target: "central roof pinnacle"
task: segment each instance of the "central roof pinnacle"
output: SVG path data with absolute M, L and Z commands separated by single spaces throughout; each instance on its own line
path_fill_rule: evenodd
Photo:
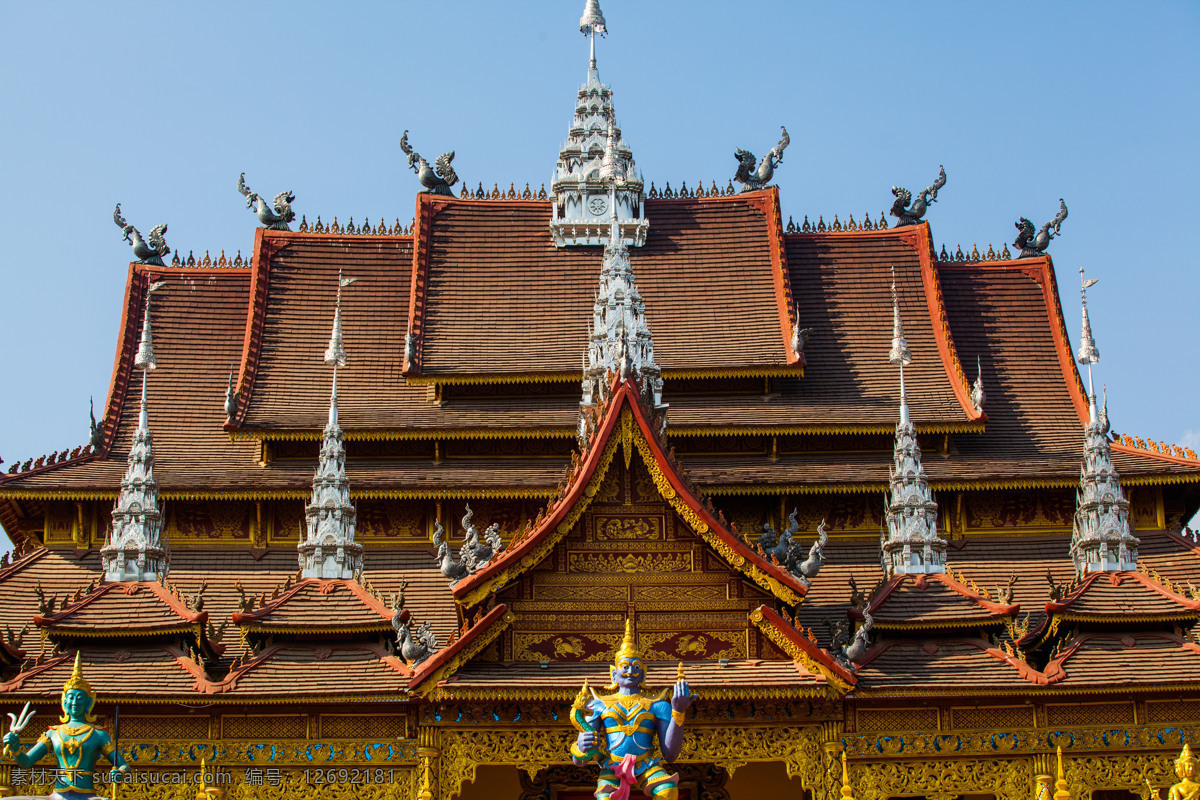
M 599 80 L 595 56 L 595 34 L 606 35 L 607 28 L 597 0 L 588 0 L 579 29 L 589 37 L 591 52 L 587 82 L 579 89 L 575 111 L 567 141 L 561 148 L 551 188 L 554 207 L 550 228 L 556 246 L 605 245 L 613 227 L 607 224 L 612 210 L 616 212 L 620 237 L 630 247 L 644 244 L 648 228 L 644 213 L 644 183 L 637 171 L 632 153 L 615 121 L 611 90 Z M 609 190 L 614 182 L 618 187 L 615 193 Z

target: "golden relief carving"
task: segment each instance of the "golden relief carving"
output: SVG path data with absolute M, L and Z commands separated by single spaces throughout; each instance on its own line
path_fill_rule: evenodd
M 1160 529 L 1164 527 L 1165 517 L 1163 512 L 1162 495 L 1161 487 L 1147 486 L 1132 487 L 1129 491 L 1130 513 L 1130 521 L 1135 530 L 1139 529 L 1144 530 Z
M 574 633 L 554 634 L 514 632 L 514 661 L 606 661 L 609 654 L 619 642 L 620 636 L 616 634 L 592 633 Z
M 77 528 L 77 515 L 73 506 L 65 503 L 49 503 L 46 508 L 43 525 L 43 534 L 45 543 L 52 545 L 68 545 L 75 544 L 79 535 L 75 532 Z
M 246 540 L 250 538 L 250 503 L 246 501 L 230 501 L 206 503 L 176 502 L 171 504 L 167 525 L 167 534 L 174 542 L 191 543 L 215 540 Z
M 1031 794 L 1033 782 L 1032 760 L 1028 759 L 1000 760 L 996 759 L 951 761 L 932 756 L 930 760 L 893 760 L 860 765 L 851 770 L 853 795 L 856 800 L 883 800 L 894 795 L 924 795 L 930 798 L 951 798 L 967 794 L 994 794 L 997 800 L 1022 800 Z
M 1033 530 L 1057 530 L 1071 527 L 1076 504 L 1073 491 L 1044 489 L 1021 492 L 993 492 L 971 493 L 965 500 L 965 526 L 968 531 L 1026 528 Z
M 357 504 L 356 532 L 363 541 L 423 540 L 427 538 L 426 510 L 425 503 L 381 500 L 360 500 Z
M 596 503 L 617 504 L 621 502 L 621 482 L 615 473 L 610 475 L 602 483 L 596 492 L 594 500 Z
M 550 585 L 537 583 L 532 586 L 533 601 L 550 601 L 554 600 L 573 601 L 583 600 L 604 601 L 624 601 L 628 599 L 628 585 L 624 583 L 611 585 L 577 585 L 573 584 L 563 585 Z M 514 601 L 514 608 L 518 608 L 524 605 L 521 601 Z
M 723 581 L 715 584 L 689 585 L 672 584 L 668 585 L 632 585 L 632 601 L 639 601 L 728 600 L 728 584 Z
M 683 552 L 647 553 L 639 554 L 629 553 L 621 554 L 568 552 L 567 569 L 571 572 L 616 573 L 635 574 L 659 572 L 692 572 L 692 552 Z
M 597 514 L 594 518 L 595 534 L 597 541 L 616 540 L 657 540 L 663 538 L 662 518 L 654 517 L 603 516 Z
M 661 499 L 649 473 L 635 465 L 633 472 L 632 486 L 634 497 L 634 502 L 640 503 L 651 502 L 655 502 Z
M 747 658 L 744 630 L 718 632 L 679 632 L 652 634 L 644 634 L 639 637 L 647 659 L 656 661 L 691 660 L 729 658 Z
M 1126 789 L 1147 798 L 1147 783 L 1156 787 L 1171 786 L 1177 779 L 1173 767 L 1174 753 L 1158 755 L 1152 754 L 1108 755 L 1079 755 L 1064 759 L 1065 775 L 1073 798 L 1086 798 L 1098 790 Z

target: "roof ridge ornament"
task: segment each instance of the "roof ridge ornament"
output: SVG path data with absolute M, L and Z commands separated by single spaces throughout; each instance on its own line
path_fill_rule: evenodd
M 154 282 L 150 274 L 144 301 L 143 329 L 134 367 L 142 372 L 142 383 L 139 415 L 119 495 L 112 510 L 112 525 L 105 544 L 100 550 L 106 581 L 152 581 L 165 576 L 169 570 L 169 554 L 166 540 L 163 534 L 162 517 L 153 470 L 152 438 L 148 421 L 147 390 L 148 372 L 156 368 L 150 324 L 150 304 L 153 294 L 167 285 L 165 281 Z
M 290 230 L 289 223 L 295 219 L 295 213 L 291 207 L 290 203 L 295 200 L 295 194 L 289 190 L 282 191 L 274 197 L 270 207 L 264 198 L 249 189 L 244 180 L 245 172 L 241 172 L 237 184 L 238 191 L 247 198 L 247 208 L 253 209 L 263 227 L 270 230 Z
M 121 204 L 117 203 L 114 211 L 113 218 L 116 225 L 122 229 L 125 241 L 130 241 L 134 256 L 139 263 L 152 266 L 165 266 L 163 258 L 171 253 L 171 249 L 166 245 L 164 236 L 168 227 L 166 223 L 153 227 L 147 239 L 143 239 L 139 231 L 133 226 L 128 224 L 121 213 Z
M 881 533 L 881 564 L 887 574 L 922 574 L 941 573 L 945 571 L 947 542 L 937 532 L 938 506 L 932 495 L 922 463 L 916 429 L 910 419 L 903 369 L 912 359 L 903 330 L 893 268 L 892 294 L 893 308 L 893 337 L 888 361 L 899 367 L 900 387 L 900 418 L 895 430 L 894 459 L 890 472 L 890 490 L 885 515 L 885 528 Z
M 1061 223 L 1068 217 L 1068 210 L 1063 199 L 1060 198 L 1060 209 L 1057 215 L 1050 221 L 1043 225 L 1039 232 L 1035 234 L 1033 224 L 1029 219 L 1022 217 L 1014 224 L 1019 232 L 1013 244 L 1020 250 L 1017 259 L 1040 257 L 1048 247 L 1051 240 L 1060 234 Z
M 735 150 L 735 158 L 740 162 L 733 180 L 743 184 L 741 191 L 745 192 L 759 190 L 765 188 L 773 178 L 775 168 L 782 163 L 783 152 L 791 141 L 785 127 L 781 125 L 781 138 L 777 145 L 767 152 L 761 161 L 757 160 L 755 156 L 750 151 L 739 148 Z
M 302 578 L 339 579 L 353 579 L 363 571 L 363 546 L 355 541 L 356 509 L 350 501 L 350 490 L 345 468 L 345 453 L 343 433 L 338 421 L 337 390 L 337 367 L 346 365 L 346 355 L 343 342 L 340 309 L 342 290 L 356 282 L 357 278 L 344 278 L 339 270 L 334 320 L 330 343 L 324 355 L 324 362 L 333 368 L 330 406 L 327 424 L 324 429 L 317 470 L 314 475 L 310 502 L 305 506 L 306 525 L 304 537 L 297 544 L 299 566 Z
M 408 166 L 416 173 L 419 181 L 425 188 L 425 193 L 454 197 L 450 187 L 457 183 L 459 179 L 452 165 L 455 154 L 453 150 L 442 154 L 436 158 L 434 168 L 408 144 L 408 130 L 405 130 L 400 141 L 401 150 L 407 155 Z
M 938 192 L 946 184 L 946 174 L 943 166 L 939 164 L 939 176 L 933 183 L 918 195 L 916 201 L 913 201 L 911 192 L 905 188 L 893 185 L 892 193 L 896 198 L 889 213 L 898 218 L 895 227 L 915 225 L 920 223 L 927 212 L 929 205 L 936 201 Z
M 1120 484 L 1119 476 L 1111 460 L 1106 390 L 1102 406 L 1098 409 L 1094 386 L 1092 367 L 1101 359 L 1093 337 L 1086 302 L 1086 291 L 1099 280 L 1084 278 L 1084 269 L 1080 267 L 1082 332 L 1076 359 L 1088 367 L 1088 422 L 1084 430 L 1084 454 L 1071 539 L 1071 555 L 1078 573 L 1110 571 L 1131 571 L 1137 569 L 1139 540 L 1134 536 L 1129 517 L 1129 503 Z

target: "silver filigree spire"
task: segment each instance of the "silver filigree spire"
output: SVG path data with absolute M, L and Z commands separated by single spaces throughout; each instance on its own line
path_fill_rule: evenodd
M 152 295 L 164 286 L 165 282 L 155 282 L 148 276 L 149 283 L 144 304 L 143 330 L 133 366 L 142 372 L 142 383 L 139 416 L 118 498 L 113 507 L 111 530 L 100 553 L 107 581 L 153 581 L 169 572 L 168 546 L 162 531 L 162 517 L 153 470 L 154 461 L 147 403 L 147 373 L 156 367 L 150 323 L 150 306 Z
M 1092 366 L 1099 362 L 1099 352 L 1092 335 L 1086 302 L 1086 290 L 1099 279 L 1085 279 L 1081 268 L 1082 330 L 1077 360 L 1088 367 L 1088 393 L 1089 419 L 1084 431 L 1084 454 L 1071 542 L 1071 555 L 1078 573 L 1091 572 L 1137 570 L 1139 540 L 1134 536 L 1129 517 L 1129 503 L 1123 492 L 1117 472 L 1112 464 L 1106 394 L 1099 410 L 1094 389 Z
M 616 123 L 611 90 L 599 80 L 595 54 L 595 34 L 606 35 L 607 26 L 597 0 L 588 0 L 579 27 L 590 40 L 590 61 L 587 81 L 579 90 L 568 139 L 561 149 L 551 185 L 553 211 L 550 227 L 556 246 L 604 245 L 611 234 L 610 213 L 615 208 L 620 236 L 628 246 L 644 245 L 649 223 L 644 216 L 644 183 L 636 168 L 632 153 Z M 617 192 L 612 192 L 606 175 L 622 177 Z
M 636 382 L 647 404 L 664 413 L 668 406 L 662 401 L 663 384 L 661 370 L 655 361 L 653 341 L 645 311 L 645 305 L 638 289 L 630 259 L 629 249 L 617 233 L 618 223 L 615 212 L 610 212 L 611 237 L 605 245 L 598 292 L 595 298 L 592 318 L 589 323 L 589 338 L 584 360 L 579 438 L 582 444 L 589 438 L 587 410 L 606 400 L 612 375 Z M 610 192 L 616 193 L 616 184 L 610 181 Z
M 330 343 L 324 355 L 324 362 L 333 368 L 331 397 L 327 423 L 324 429 L 318 465 L 313 481 L 311 498 L 306 507 L 306 535 L 298 544 L 298 559 L 302 578 L 351 579 L 362 571 L 363 546 L 355 541 L 356 511 L 350 500 L 349 482 L 345 470 L 345 451 L 342 432 L 338 420 L 337 393 L 337 367 L 346 365 L 346 355 L 343 342 L 340 307 L 342 289 L 354 283 L 356 278 L 343 278 L 339 270 L 339 283 Z
M 923 467 L 915 426 L 911 423 L 903 371 L 912 359 L 903 331 L 893 272 L 892 294 L 893 304 L 893 339 L 888 361 L 900 368 L 900 419 L 895 429 L 893 465 L 890 470 L 890 493 L 885 515 L 886 528 L 881 534 L 881 563 L 890 574 L 940 573 L 945 571 L 946 555 L 946 541 L 937 535 L 938 506 L 932 495 Z

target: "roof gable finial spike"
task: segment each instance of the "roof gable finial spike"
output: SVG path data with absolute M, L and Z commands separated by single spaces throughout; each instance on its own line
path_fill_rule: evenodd
M 1079 270 L 1081 281 L 1081 310 L 1082 324 L 1080 344 L 1077 354 L 1078 361 L 1088 367 L 1089 421 L 1094 425 L 1097 421 L 1096 402 L 1093 379 L 1092 366 L 1100 361 L 1100 354 L 1093 338 L 1086 298 L 1087 289 L 1097 283 L 1099 279 L 1085 279 L 1083 266 Z
M 599 0 L 587 0 L 584 11 L 579 24 L 580 31 L 589 38 L 590 57 L 589 62 L 589 78 L 596 78 L 597 66 L 595 51 L 595 39 L 597 34 L 603 37 L 607 34 L 606 22 L 599 5 Z

